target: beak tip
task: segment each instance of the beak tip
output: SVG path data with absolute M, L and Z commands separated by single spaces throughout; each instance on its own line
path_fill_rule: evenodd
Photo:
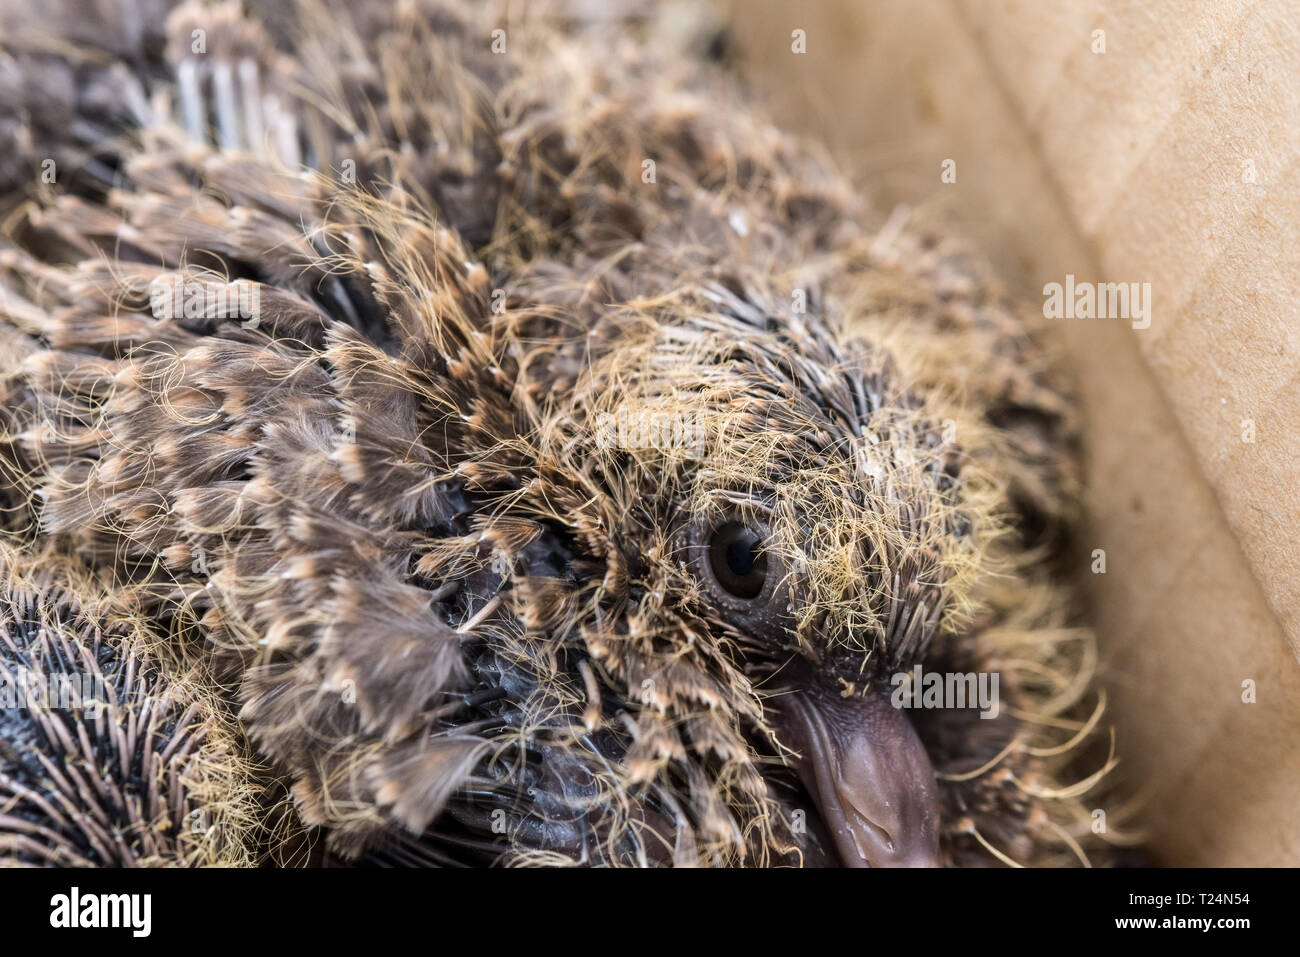
M 943 866 L 937 846 L 932 846 L 928 839 L 935 832 L 923 829 L 914 835 L 915 839 L 899 844 L 892 841 L 867 839 L 867 847 L 863 846 L 863 828 L 854 828 L 845 830 L 838 830 L 835 836 L 841 858 L 851 866 L 878 868 L 937 868 Z

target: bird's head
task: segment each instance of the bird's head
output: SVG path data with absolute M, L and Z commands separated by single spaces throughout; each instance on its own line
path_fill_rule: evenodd
M 558 532 L 568 561 L 558 580 L 532 562 L 512 563 L 513 587 L 527 598 L 521 618 L 537 615 L 541 641 L 573 641 L 587 682 L 575 684 L 589 728 L 613 727 L 624 789 L 656 809 L 647 842 L 669 852 L 728 854 L 788 854 L 861 866 L 939 864 L 943 801 L 931 751 L 895 692 L 912 670 L 978 659 L 965 633 L 975 612 L 971 585 L 987 564 L 986 545 L 1001 533 L 995 485 L 972 468 L 955 436 L 962 413 L 908 389 L 885 343 L 813 314 L 775 316 L 781 305 L 708 284 L 644 315 L 621 315 L 616 345 L 594 355 L 570 389 L 540 406 L 535 451 L 543 472 L 512 504 Z M 976 717 L 974 749 L 991 738 Z

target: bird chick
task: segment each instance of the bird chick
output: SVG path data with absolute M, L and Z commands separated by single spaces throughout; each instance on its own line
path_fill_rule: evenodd
M 341 859 L 434 864 L 910 865 L 1071 862 L 1100 849 L 1081 797 L 1098 786 L 1114 756 L 1079 765 L 1101 712 L 1090 692 L 1094 650 L 1060 566 L 1077 507 L 1075 413 L 1013 303 L 956 244 L 871 214 L 818 151 L 772 128 L 711 65 L 654 44 L 656 19 L 588 23 L 563 4 L 547 13 L 490 3 L 180 5 L 164 21 L 155 4 L 137 0 L 120 19 L 59 4 L 38 23 L 8 3 L 0 88 L 13 150 L 0 202 L 14 210 L 0 253 L 0 327 L 10 347 L 0 445 L 14 537 L 28 549 L 52 543 L 92 570 L 157 633 L 196 641 L 214 694 L 229 692 L 250 745 L 292 792 L 297 817 Z M 921 672 L 999 676 L 1000 708 L 901 709 L 901 681 Z M 53 185 L 32 182 L 44 156 L 61 172 Z
M 262 813 L 254 796 L 251 759 L 228 714 L 204 687 L 197 672 L 172 659 L 167 648 L 155 646 L 124 609 L 114 609 L 82 571 L 56 556 L 26 556 L 0 542 L 0 806 L 0 863 L 67 867 L 250 865 Z

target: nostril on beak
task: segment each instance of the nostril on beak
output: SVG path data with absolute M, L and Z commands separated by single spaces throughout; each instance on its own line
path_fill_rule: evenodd
M 906 715 L 891 706 L 886 695 L 876 693 L 850 700 L 815 692 L 800 692 L 780 697 L 777 722 L 785 744 L 800 754 L 795 767 L 829 832 L 843 865 L 853 867 L 940 867 L 938 793 L 934 773 L 924 747 Z

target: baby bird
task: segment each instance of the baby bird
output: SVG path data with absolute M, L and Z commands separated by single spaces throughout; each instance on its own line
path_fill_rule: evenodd
M 446 865 L 917 866 L 1088 862 L 1120 835 L 1091 826 L 1114 754 L 1092 747 L 1104 699 L 1092 689 L 1094 650 L 1061 562 L 1078 509 L 1076 414 L 1016 307 L 956 244 L 871 214 L 818 151 L 770 127 L 707 59 L 664 43 L 660 17 L 586 20 L 577 8 L 434 0 L 367 5 L 337 2 L 45 4 L 39 12 L 0 3 L 0 496 L 7 538 L 0 578 L 22 616 L 0 619 L 0 665 L 49 658 L 52 645 L 21 622 L 46 619 L 67 652 L 120 676 L 130 655 L 147 656 L 150 683 L 101 715 L 0 722 L 0 855 L 21 863 L 206 863 L 260 860 L 306 834 L 316 861 Z M 121 842 L 57 826 L 86 792 L 57 782 L 91 767 Z M 997 701 L 921 708 L 917 676 L 996 676 Z M 155 724 L 146 754 L 68 749 L 78 727 L 119 741 L 165 698 L 186 720 Z M 220 766 L 190 788 L 194 721 L 224 741 Z M 96 616 L 53 615 L 67 589 L 93 575 L 106 597 Z M 168 808 L 125 809 L 172 781 Z M 12 805 L 17 785 L 61 800 Z M 287 806 L 246 796 L 283 785 Z M 176 839 L 196 812 L 204 839 Z
M 166 647 L 150 647 L 151 637 L 124 609 L 112 609 L 83 571 L 54 555 L 23 561 L 8 544 L 0 543 L 0 805 L 0 861 L 29 865 L 72 866 L 250 865 L 257 859 L 256 837 L 272 820 L 256 799 L 255 763 L 231 719 L 193 669 L 172 658 Z

